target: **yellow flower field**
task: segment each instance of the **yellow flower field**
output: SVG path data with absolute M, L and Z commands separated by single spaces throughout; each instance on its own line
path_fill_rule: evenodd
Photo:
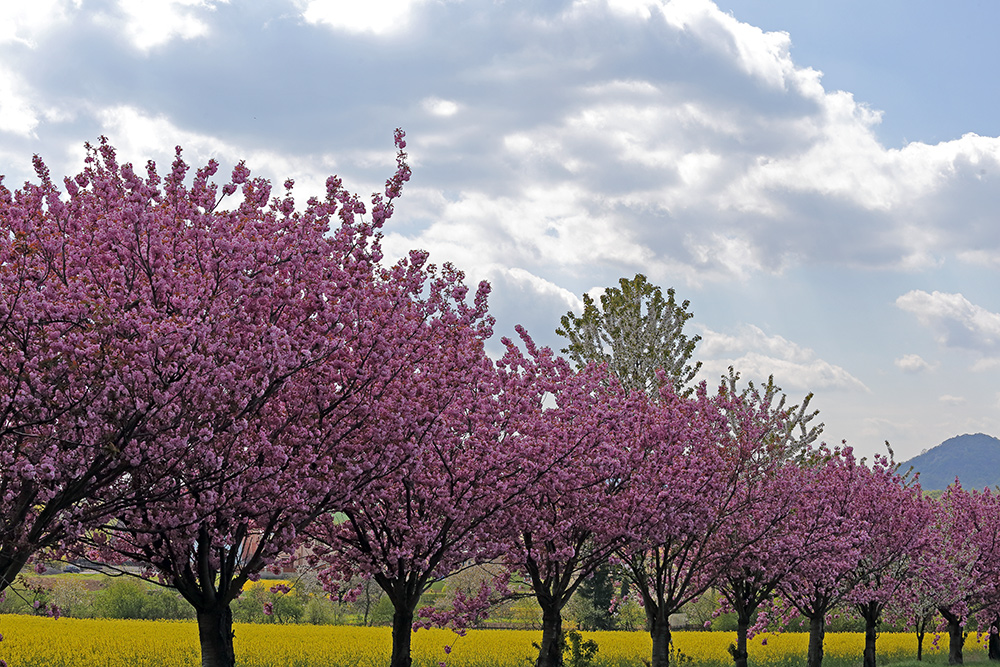
M 58 619 L 24 616 L 0 616 L 0 656 L 11 667 L 169 667 L 200 664 L 196 625 L 191 622 Z M 389 663 L 391 629 L 339 626 L 280 625 L 236 625 L 237 663 L 246 667 L 379 667 Z M 531 643 L 539 640 L 540 632 L 519 630 L 478 630 L 461 637 L 448 630 L 417 631 L 412 649 L 416 667 L 437 667 L 441 661 L 449 667 L 527 667 L 537 653 Z M 597 632 L 583 635 L 599 642 L 598 667 L 641 666 L 650 654 L 650 639 L 646 633 Z M 734 639 L 733 633 L 681 632 L 674 633 L 675 648 L 689 658 L 688 667 L 732 665 L 726 649 Z M 750 650 L 751 664 L 772 667 L 804 664 L 808 636 L 798 632 L 752 640 Z M 859 665 L 863 641 L 861 634 L 828 634 L 824 665 Z M 878 639 L 881 665 L 915 656 L 914 635 L 885 633 Z M 971 634 L 966 649 L 967 658 L 983 651 Z M 925 656 L 931 657 L 936 653 L 929 638 L 925 642 Z M 939 652 L 947 649 L 947 638 L 942 638 Z

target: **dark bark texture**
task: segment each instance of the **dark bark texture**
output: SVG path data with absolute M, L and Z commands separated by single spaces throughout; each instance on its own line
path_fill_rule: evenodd
M 1000 614 L 994 618 L 989 631 L 988 642 L 988 659 L 992 661 L 1000 661 L 1000 634 L 998 634 L 998 630 L 1000 630 Z
M 563 650 L 564 640 L 562 626 L 561 610 L 555 601 L 549 600 L 545 603 L 539 600 L 542 610 L 542 638 L 536 663 L 536 667 L 562 667 L 563 661 Z
M 664 611 L 663 607 L 658 605 L 652 611 L 647 604 L 647 620 L 652 641 L 651 667 L 669 667 L 670 661 L 670 653 L 671 633 L 668 614 Z
M 411 645 L 413 620 L 414 616 L 413 605 L 397 605 L 394 610 L 392 636 L 392 651 L 390 667 L 411 667 L 412 662 L 411 655 Z
M 965 636 L 961 617 L 942 608 L 940 611 L 947 622 L 949 635 L 949 665 L 964 664 L 963 651 Z
M 736 644 L 730 646 L 730 652 L 733 658 L 734 663 L 734 667 L 748 667 L 748 651 L 747 647 L 748 641 L 749 619 L 744 619 L 741 614 L 737 621 L 737 639 Z
M 876 667 L 876 652 L 877 632 L 881 614 L 881 605 L 875 601 L 857 606 L 865 622 L 865 643 L 863 657 L 863 667 Z
M 824 653 L 823 647 L 825 636 L 825 614 L 820 614 L 809 619 L 810 623 L 809 638 L 807 660 L 807 667 L 821 667 Z
M 235 657 L 233 645 L 234 633 L 232 627 L 232 613 L 228 604 L 221 604 L 207 610 L 198 610 L 197 618 L 202 659 L 202 667 L 235 667 Z

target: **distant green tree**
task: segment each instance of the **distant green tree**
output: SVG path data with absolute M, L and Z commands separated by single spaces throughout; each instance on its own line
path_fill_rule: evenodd
M 601 630 L 615 630 L 615 620 L 610 611 L 612 600 L 615 594 L 615 584 L 612 578 L 612 567 L 609 563 L 605 563 L 596 570 L 592 576 L 582 582 L 576 593 L 588 601 L 587 612 L 581 620 L 581 628 L 588 631 Z
M 584 310 L 580 316 L 570 312 L 563 316 L 557 334 L 567 339 L 568 345 L 562 350 L 578 367 L 593 362 L 604 362 L 624 386 L 655 396 L 660 389 L 656 372 L 662 369 L 679 395 L 688 396 L 693 392 L 693 380 L 703 364 L 690 362 L 701 336 L 688 337 L 683 331 L 684 324 L 693 317 L 688 299 L 678 304 L 674 288 L 668 288 L 664 297 L 662 289 L 650 283 L 644 275 L 637 274 L 633 279 L 620 278 L 620 288 L 607 288 L 600 298 L 600 306 L 587 294 L 583 294 Z M 783 429 L 770 434 L 775 441 L 771 451 L 781 451 L 786 458 L 802 460 L 822 432 L 823 424 L 809 425 L 819 412 L 808 410 L 813 394 L 808 394 L 800 404 L 788 406 L 786 396 L 771 376 L 759 387 L 751 381 L 739 390 L 740 374 L 731 367 L 722 380 L 732 395 L 742 395 L 744 399 L 776 412 L 786 411 L 789 415 Z
M 688 395 L 693 391 L 692 382 L 702 363 L 689 363 L 700 336 L 689 337 L 683 333 L 684 324 L 694 315 L 688 311 L 689 301 L 677 304 L 674 288 L 669 288 L 665 299 L 660 287 L 651 284 L 644 275 L 638 274 L 631 280 L 620 278 L 620 288 L 607 288 L 600 298 L 600 307 L 589 295 L 583 294 L 584 310 L 580 316 L 570 312 L 563 316 L 557 334 L 566 338 L 569 344 L 561 351 L 580 367 L 590 362 L 607 362 L 610 370 L 627 388 L 641 390 L 654 397 L 660 389 L 656 371 L 662 369 L 678 394 Z

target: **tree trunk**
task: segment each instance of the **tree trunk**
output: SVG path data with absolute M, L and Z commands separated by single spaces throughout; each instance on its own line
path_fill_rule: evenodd
M 823 647 L 825 635 L 825 614 L 820 614 L 810 619 L 809 639 L 807 661 L 807 667 L 821 667 L 823 658 Z
M 919 631 L 916 633 L 918 642 L 917 651 L 917 660 L 922 662 L 922 647 L 925 635 L 925 631 Z
M 863 656 L 863 667 L 876 667 L 876 652 L 877 630 L 880 614 L 880 609 L 877 602 L 869 602 L 858 607 L 865 622 L 865 644 Z
M 988 645 L 988 659 L 992 661 L 1000 661 L 1000 634 L 998 634 L 998 630 L 1000 630 L 1000 616 L 996 616 L 989 630 Z
M 876 667 L 876 645 L 877 637 L 876 622 L 866 618 L 865 633 L 865 644 L 863 656 L 863 667 Z
M 232 613 L 229 605 L 220 603 L 209 610 L 197 610 L 197 618 L 202 659 L 202 667 L 235 667 L 235 658 L 233 643 L 234 635 L 232 627 Z
M 25 565 L 27 559 L 17 552 L 13 557 L 6 557 L 0 558 L 0 592 L 4 591 L 6 588 L 12 584 Z
M 563 637 L 561 611 L 557 603 L 549 600 L 544 603 L 539 600 L 542 611 L 542 638 L 539 648 L 539 653 L 536 663 L 536 667 L 562 667 L 563 661 Z
M 749 617 L 744 618 L 744 614 L 740 613 L 737 620 L 737 639 L 736 644 L 730 646 L 730 652 L 733 658 L 734 663 L 734 667 L 748 667 L 748 651 L 747 647 L 748 641 L 748 633 L 750 622 Z
M 964 628 L 961 622 L 961 618 L 957 615 L 941 609 L 942 614 L 946 620 L 948 625 L 949 639 L 949 665 L 964 664 L 963 654 L 962 652 L 964 644 Z
M 394 608 L 392 638 L 392 651 L 390 667 L 411 667 L 411 644 L 413 620 L 414 616 L 413 608 L 415 605 L 404 604 Z
M 647 609 L 647 619 L 652 640 L 652 646 L 651 667 L 669 667 L 670 656 L 669 652 L 671 639 L 671 634 L 668 615 L 661 606 L 654 610 Z

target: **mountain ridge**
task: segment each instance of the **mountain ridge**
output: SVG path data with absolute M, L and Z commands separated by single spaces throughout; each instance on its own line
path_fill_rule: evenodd
M 900 471 L 904 472 L 911 467 L 915 471 L 920 473 L 919 482 L 923 490 L 942 490 L 954 482 L 957 476 L 965 489 L 980 489 L 1000 485 L 1000 439 L 983 433 L 959 435 L 948 439 L 936 446 L 900 464 Z

